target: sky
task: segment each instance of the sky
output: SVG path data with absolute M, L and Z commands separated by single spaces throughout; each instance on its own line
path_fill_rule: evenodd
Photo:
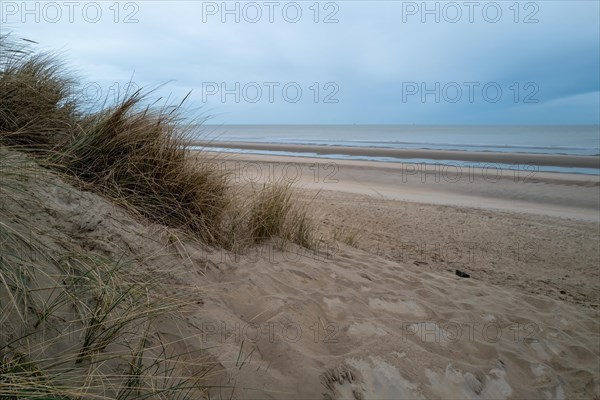
M 127 87 L 155 89 L 150 98 L 177 103 L 191 91 L 186 108 L 190 114 L 209 118 L 213 124 L 600 124 L 600 10 L 599 1 L 459 1 L 455 2 L 367 1 L 131 1 L 82 1 L 30 2 L 0 0 L 0 30 L 38 42 L 37 49 L 57 52 L 82 83 L 74 90 L 92 102 L 127 92 Z

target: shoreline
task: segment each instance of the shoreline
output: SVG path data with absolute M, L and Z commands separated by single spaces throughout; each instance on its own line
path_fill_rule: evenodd
M 390 157 L 400 159 L 417 159 L 463 161 L 468 162 L 497 163 L 511 165 L 525 165 L 550 166 L 572 168 L 581 168 L 600 169 L 600 156 L 582 156 L 558 154 L 519 153 L 489 152 L 478 152 L 422 149 L 402 149 L 344 146 L 305 145 L 232 141 L 197 141 L 189 144 L 203 148 L 208 152 L 212 148 L 220 148 L 248 150 L 280 151 L 294 153 L 314 153 L 318 155 L 337 155 L 375 157 Z M 337 160 L 340 158 L 331 158 Z
M 233 182 L 242 184 L 282 180 L 306 189 L 330 191 L 359 195 L 366 195 L 381 199 L 445 206 L 473 208 L 550 216 L 599 223 L 600 219 L 597 211 L 600 203 L 600 176 L 549 172 L 535 172 L 495 169 L 491 172 L 479 167 L 460 170 L 437 168 L 427 164 L 424 169 L 409 168 L 403 163 L 354 160 L 336 160 L 287 156 L 214 152 L 205 149 L 202 153 L 214 155 L 213 162 L 222 163 L 221 167 L 231 173 Z
M 279 155 L 252 153 L 223 152 L 216 150 L 207 149 L 200 151 L 191 151 L 195 154 L 208 153 L 216 155 L 215 160 L 222 161 L 237 161 L 246 163 L 261 163 L 290 165 L 294 164 L 306 166 L 319 165 L 324 168 L 328 165 L 332 165 L 393 172 L 404 172 L 407 176 L 423 174 L 432 175 L 440 174 L 453 175 L 463 174 L 465 178 L 469 175 L 482 176 L 487 173 L 485 168 L 472 166 L 464 166 L 462 171 L 443 170 L 439 168 L 441 164 L 427 164 L 415 163 L 413 164 L 426 169 L 418 169 L 414 170 L 407 168 L 407 164 L 412 167 L 413 163 L 390 161 L 385 162 L 379 161 L 330 158 L 303 156 Z M 593 175 L 576 173 L 518 170 L 499 168 L 494 168 L 502 179 L 510 179 L 540 183 L 555 183 L 559 182 L 586 185 L 600 186 L 600 175 Z M 492 172 L 486 174 L 492 179 Z

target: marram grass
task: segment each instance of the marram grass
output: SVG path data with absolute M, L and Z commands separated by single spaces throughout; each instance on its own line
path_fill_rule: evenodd
M 119 102 L 96 109 L 73 96 L 75 81 L 56 56 L 32 51 L 29 43 L 0 33 L 0 399 L 199 399 L 206 393 L 204 383 L 210 380 L 210 368 L 203 368 L 203 359 L 169 351 L 170 345 L 157 331 L 156 322 L 160 317 L 177 318 L 179 309 L 195 304 L 195 294 L 182 290 L 179 296 L 161 296 L 161 274 L 144 280 L 136 279 L 132 262 L 78 251 L 50 249 L 45 243 L 57 241 L 48 230 L 11 211 L 9 204 L 37 201 L 29 194 L 29 187 L 57 174 L 74 185 L 98 193 L 137 216 L 172 227 L 211 245 L 239 249 L 274 238 L 312 248 L 314 228 L 303 205 L 294 201 L 293 189 L 288 185 L 271 182 L 254 191 L 252 196 L 239 201 L 239 194 L 213 160 L 204 154 L 193 158 L 186 147 L 191 137 L 180 105 L 157 107 L 148 101 L 149 93 L 139 91 L 128 93 Z M 190 369 L 203 372 L 190 375 Z
M 115 104 L 107 104 L 102 108 L 92 107 L 74 95 L 75 80 L 56 56 L 32 51 L 29 41 L 24 42 L 5 34 L 0 36 L 0 144 L 34 154 L 42 164 L 74 178 L 86 187 L 153 221 L 184 230 L 213 245 L 231 246 L 233 237 L 239 243 L 252 243 L 283 234 L 283 238 L 305 246 L 311 242 L 311 229 L 307 216 L 292 199 L 292 187 L 271 182 L 253 200 L 250 218 L 245 218 L 247 202 L 234 202 L 234 189 L 214 159 L 202 153 L 197 157 L 191 157 L 187 146 L 193 138 L 188 119 L 183 116 L 183 103 L 159 107 L 148 99 L 152 92 L 137 91 L 124 94 Z

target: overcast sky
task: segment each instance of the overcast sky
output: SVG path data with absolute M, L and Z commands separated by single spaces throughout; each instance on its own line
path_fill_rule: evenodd
M 40 48 L 59 50 L 68 64 L 91 85 L 85 86 L 89 97 L 112 95 L 118 87 L 122 92 L 131 77 L 136 85 L 150 87 L 167 83 L 156 92 L 179 100 L 192 89 L 189 106 L 213 116 L 212 123 L 224 124 L 598 124 L 600 104 L 600 10 L 598 1 L 466 2 L 335 1 L 331 2 L 300 1 L 216 2 L 186 1 L 86 2 L 26 2 L 0 1 L 2 31 L 37 41 Z

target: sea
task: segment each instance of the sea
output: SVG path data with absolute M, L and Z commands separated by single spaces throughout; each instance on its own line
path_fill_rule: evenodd
M 332 147 L 332 153 L 325 156 L 314 153 L 300 152 L 215 148 L 220 151 L 259 154 L 315 157 L 394 162 L 444 163 L 444 160 L 406 159 L 336 154 L 334 146 L 351 146 L 381 148 L 445 150 L 483 152 L 497 152 L 571 155 L 576 156 L 600 156 L 600 125 L 524 125 L 520 126 L 494 125 L 485 126 L 461 125 L 202 125 L 197 129 L 198 138 L 202 140 L 211 140 L 215 146 L 220 141 L 238 141 L 306 145 L 323 145 Z M 588 174 L 599 174 L 600 170 L 593 168 L 575 168 L 548 166 L 539 166 L 540 171 Z M 479 166 L 477 162 L 460 162 L 465 166 Z M 502 168 L 513 169 L 514 165 L 497 165 Z M 455 165 L 457 161 L 447 161 Z

